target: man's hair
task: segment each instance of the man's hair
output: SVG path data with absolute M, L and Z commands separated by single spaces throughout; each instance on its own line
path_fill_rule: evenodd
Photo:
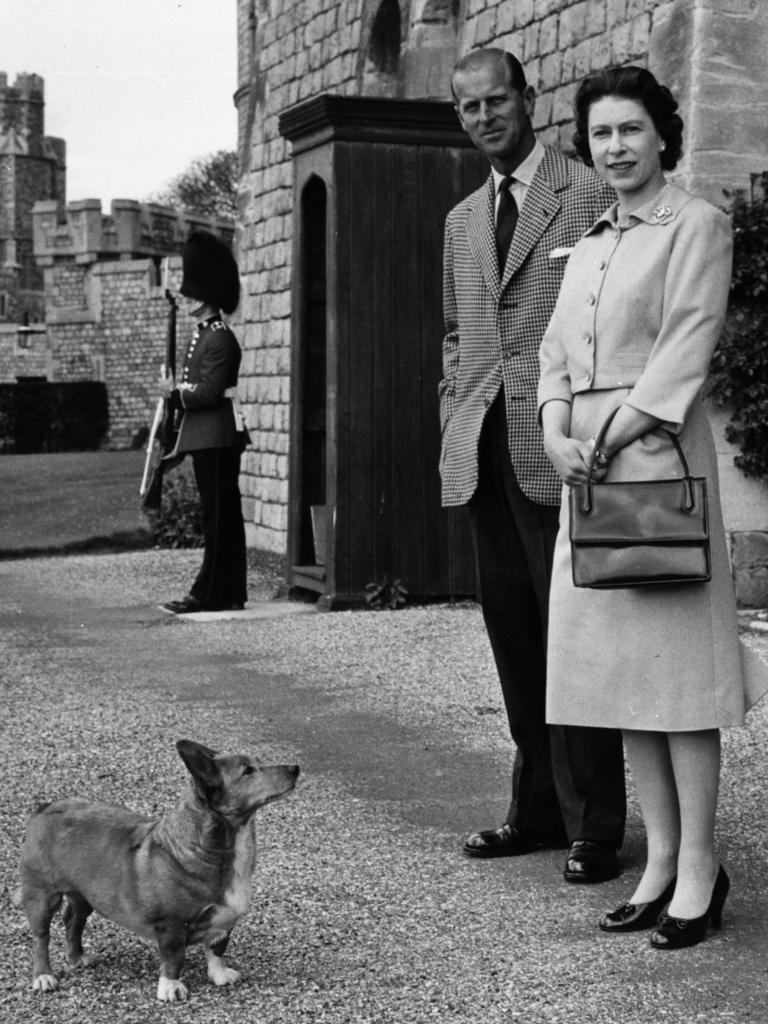
M 506 69 L 508 83 L 521 94 L 528 87 L 524 71 L 518 59 L 508 52 L 500 48 L 489 47 L 487 48 L 480 48 L 470 51 L 455 64 L 451 78 L 451 90 L 455 102 L 457 98 L 454 84 L 456 75 L 466 71 L 474 71 L 490 64 L 501 63 Z
M 682 154 L 683 121 L 677 113 L 678 104 L 667 87 L 661 85 L 649 70 L 637 66 L 611 67 L 587 76 L 580 84 L 575 99 L 575 133 L 573 139 L 575 149 L 588 166 L 593 166 L 589 143 L 588 126 L 589 110 L 592 104 L 605 97 L 615 96 L 636 101 L 642 105 L 650 117 L 665 146 L 660 155 L 662 170 L 673 170 Z

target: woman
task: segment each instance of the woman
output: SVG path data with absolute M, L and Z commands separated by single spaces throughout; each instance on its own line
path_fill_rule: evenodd
M 241 352 L 235 336 L 223 320 L 222 313 L 232 314 L 238 306 L 240 290 L 237 264 L 227 244 L 208 232 L 198 231 L 191 234 L 182 253 L 183 277 L 180 290 L 196 323 L 178 385 L 170 377 L 161 381 L 161 389 L 180 407 L 181 419 L 174 455 L 191 454 L 200 498 L 204 546 L 203 564 L 188 594 L 180 600 L 166 602 L 162 607 L 173 614 L 242 609 L 246 600 L 246 548 L 239 487 L 240 458 L 247 435 L 236 419 L 233 405 Z
M 614 590 L 577 590 L 572 584 L 567 503 L 563 506 L 552 581 L 548 667 L 547 721 L 554 723 L 621 728 L 647 834 L 647 864 L 633 895 L 599 923 L 606 932 L 623 932 L 656 927 L 650 939 L 654 949 L 671 950 L 701 942 L 709 923 L 718 928 L 730 882 L 715 852 L 714 833 L 720 762 L 719 728 L 743 724 L 745 699 L 733 592 L 718 493 L 714 446 L 700 393 L 723 324 L 730 282 L 732 246 L 729 218 L 712 206 L 665 181 L 664 171 L 674 169 L 681 152 L 682 125 L 673 96 L 645 68 L 611 68 L 586 78 L 576 94 L 576 146 L 580 154 L 616 192 L 618 200 L 582 238 L 571 254 L 558 302 L 541 347 L 540 413 L 546 452 L 566 485 L 585 483 L 596 434 L 609 413 L 618 409 L 597 457 L 594 479 L 625 480 L 678 477 L 682 474 L 671 440 L 657 426 L 676 432 L 694 475 L 706 476 L 709 484 L 712 583 Z

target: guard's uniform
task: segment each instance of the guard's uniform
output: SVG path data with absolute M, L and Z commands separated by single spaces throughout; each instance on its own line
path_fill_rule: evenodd
M 205 547 L 203 563 L 187 597 L 163 606 L 173 613 L 242 608 L 246 600 L 247 565 L 244 528 L 239 487 L 240 458 L 248 437 L 233 407 L 241 355 L 240 345 L 218 311 L 234 312 L 239 300 L 239 278 L 234 258 L 226 243 L 204 231 L 191 234 L 183 253 L 183 277 L 180 293 L 200 302 L 210 315 L 198 322 L 189 343 L 173 397 L 180 410 L 181 419 L 174 455 L 191 454 L 200 500 Z
M 198 324 L 188 347 L 178 387 L 180 404 L 183 411 L 176 450 L 178 454 L 191 453 L 200 499 L 205 548 L 203 564 L 189 593 L 207 609 L 227 608 L 244 604 L 246 597 L 246 552 L 239 486 L 240 459 L 243 448 L 243 434 L 238 432 L 230 394 L 236 387 L 241 351 L 233 332 L 218 316 Z

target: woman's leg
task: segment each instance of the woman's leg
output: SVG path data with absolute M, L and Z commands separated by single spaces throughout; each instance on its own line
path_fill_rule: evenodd
M 669 734 L 669 750 L 680 809 L 680 846 L 677 868 L 677 883 L 674 896 L 669 909 L 669 916 L 688 919 L 699 917 L 705 913 L 709 905 L 719 865 L 715 847 L 715 822 L 719 785 L 720 763 L 720 735 L 718 729 L 694 732 Z
M 676 873 L 680 840 L 680 811 L 667 733 L 625 730 L 623 734 L 626 755 L 630 766 L 647 835 L 647 863 L 639 883 L 629 902 L 636 904 L 649 902 L 659 897 Z

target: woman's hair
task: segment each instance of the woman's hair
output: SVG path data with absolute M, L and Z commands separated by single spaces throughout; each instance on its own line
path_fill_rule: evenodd
M 616 96 L 637 101 L 645 108 L 665 146 L 659 157 L 663 170 L 672 170 L 677 164 L 682 152 L 683 121 L 677 113 L 678 105 L 668 88 L 659 84 L 653 74 L 645 68 L 634 66 L 608 68 L 588 76 L 580 83 L 575 100 L 576 130 L 573 139 L 575 148 L 579 155 L 588 166 L 594 166 L 589 147 L 588 123 L 589 109 L 594 102 L 605 97 Z

